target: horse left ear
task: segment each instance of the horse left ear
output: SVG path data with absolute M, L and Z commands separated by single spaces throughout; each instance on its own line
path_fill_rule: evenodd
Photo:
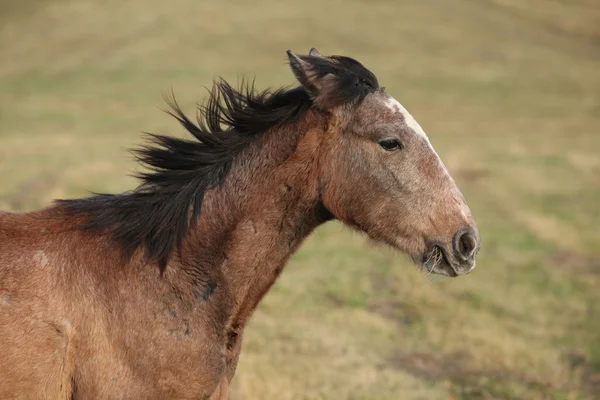
M 309 56 L 321 58 L 325 59 L 327 57 L 322 56 L 318 51 L 315 47 L 311 48 L 309 52 Z

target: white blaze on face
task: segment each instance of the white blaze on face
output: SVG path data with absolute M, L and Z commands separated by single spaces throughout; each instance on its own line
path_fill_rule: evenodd
M 403 105 L 391 96 L 388 96 L 384 101 L 384 105 L 394 112 L 402 114 L 404 121 L 409 128 L 411 128 L 414 133 L 424 139 L 437 159 L 443 172 L 452 182 L 454 193 L 453 193 L 455 202 L 459 204 L 460 211 L 464 218 L 467 218 L 467 207 L 463 200 L 459 190 L 449 172 L 429 140 L 424 130 Z
M 429 140 L 425 132 L 419 124 L 414 118 L 402 105 L 402 104 L 395 99 L 391 96 L 389 96 L 385 103 L 388 108 L 395 112 L 399 112 L 403 115 L 405 123 L 416 133 L 424 138 L 429 144 Z

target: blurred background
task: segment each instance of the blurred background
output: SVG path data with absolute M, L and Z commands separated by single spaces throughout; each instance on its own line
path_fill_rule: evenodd
M 434 280 L 388 248 L 376 246 L 337 223 L 326 223 L 305 243 L 256 312 L 245 334 L 245 343 L 230 397 L 236 399 L 600 399 L 600 3 L 596 0 L 426 0 L 346 1 L 88 0 L 0 0 L 0 208 L 19 211 L 45 207 L 54 199 L 87 196 L 89 191 L 118 192 L 136 187 L 130 174 L 138 168 L 126 150 L 141 143 L 141 131 L 183 134 L 175 121 L 162 112 L 164 94 L 172 88 L 185 111 L 192 115 L 214 77 L 221 76 L 235 83 L 241 75 L 256 76 L 257 88 L 295 84 L 286 62 L 286 49 L 305 55 L 313 45 L 323 54 L 344 54 L 358 59 L 375 73 L 388 92 L 401 101 L 424 127 L 467 199 L 478 222 L 484 243 L 474 273 L 457 279 Z

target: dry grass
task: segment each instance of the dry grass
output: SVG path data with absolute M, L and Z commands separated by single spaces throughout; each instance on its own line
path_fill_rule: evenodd
M 341 53 L 356 57 L 376 72 L 381 82 L 411 110 L 426 130 L 465 194 L 477 218 L 484 242 L 477 271 L 465 278 L 432 282 L 403 259 L 332 222 L 318 230 L 291 262 L 283 276 L 258 309 L 250 325 L 231 398 L 241 399 L 594 399 L 600 392 L 600 134 L 600 7 L 594 0 L 456 0 L 285 2 L 158 1 L 24 0 L 0 4 L 0 208 L 20 210 L 42 207 L 53 198 L 85 195 L 89 191 L 122 191 L 136 184 L 126 174 L 137 168 L 124 151 L 139 142 L 139 131 L 178 132 L 175 123 L 158 110 L 162 94 L 172 87 L 187 111 L 205 96 L 202 87 L 218 74 L 234 81 L 239 73 L 256 74 L 258 86 L 292 84 L 292 76 L 285 66 L 285 49 L 303 52 L 314 46 L 324 53 Z

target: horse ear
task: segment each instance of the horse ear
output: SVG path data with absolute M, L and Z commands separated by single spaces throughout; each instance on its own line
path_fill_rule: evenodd
M 318 82 L 319 80 L 316 66 L 311 61 L 309 57 L 303 56 L 298 56 L 288 49 L 287 54 L 289 59 L 289 63 L 292 70 L 297 79 L 309 94 L 314 98 L 318 97 L 320 86 Z
M 312 49 L 309 55 L 297 55 L 290 51 L 287 52 L 289 59 L 290 66 L 297 79 L 312 99 L 317 107 L 323 109 L 327 109 L 343 102 L 344 92 L 339 90 L 340 81 L 352 75 L 349 71 L 345 71 L 338 67 L 328 58 L 321 56 L 314 56 L 316 50 Z
M 311 48 L 309 52 L 309 56 L 321 58 L 326 58 L 320 54 L 317 49 L 313 47 L 314 48 Z

